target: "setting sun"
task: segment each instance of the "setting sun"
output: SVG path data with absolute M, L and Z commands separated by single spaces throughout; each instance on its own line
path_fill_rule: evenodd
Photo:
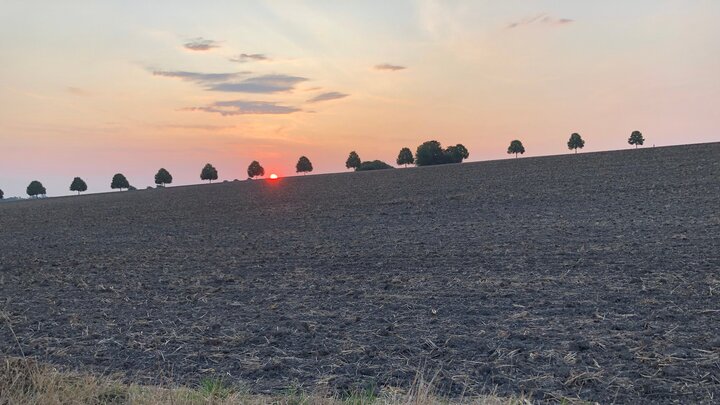
M 387 405 L 541 402 L 624 403 L 714 403 L 720 395 L 720 209 L 720 0 L 505 0 L 222 0 L 216 1 L 70 0 L 0 0 L 0 312 L 0 404 L 90 402 L 137 397 L 148 403 L 189 402 L 312 403 L 381 402 Z

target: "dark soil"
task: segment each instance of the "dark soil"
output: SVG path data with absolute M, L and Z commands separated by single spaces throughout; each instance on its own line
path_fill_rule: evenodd
M 720 399 L 720 143 L 500 161 L 400 170 L 286 178 L 278 181 L 249 181 L 0 204 L 0 310 L 8 318 L 0 322 L 0 351 L 9 356 L 25 355 L 65 367 L 103 373 L 119 373 L 138 383 L 194 383 L 208 375 L 245 382 L 255 392 L 279 392 L 290 386 L 346 391 L 368 384 L 408 386 L 419 371 L 434 378 L 441 393 L 452 395 L 531 393 L 538 400 L 578 398 L 606 403 L 709 403 Z

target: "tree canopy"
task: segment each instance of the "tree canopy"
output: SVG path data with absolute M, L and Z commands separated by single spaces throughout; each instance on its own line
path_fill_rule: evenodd
M 87 191 L 87 185 L 84 180 L 79 177 L 75 177 L 72 182 L 70 186 L 70 191 L 74 191 L 78 192 L 78 194 L 81 192 Z
M 408 164 L 412 164 L 415 162 L 414 157 L 411 150 L 409 148 L 405 147 L 400 150 L 400 151 L 398 156 L 396 162 L 399 165 L 403 165 L 407 166 Z
M 296 173 L 303 173 L 312 172 L 313 168 L 312 164 L 309 159 L 305 156 L 301 156 L 298 161 L 296 165 Z
M 425 142 L 419 146 L 416 151 L 415 162 L 416 166 L 421 166 L 442 164 L 455 163 L 460 163 L 465 159 L 469 157 L 469 153 L 467 149 L 464 145 L 460 144 L 443 149 L 441 145 L 438 141 L 433 140 Z
M 415 161 L 416 165 L 421 166 L 440 164 L 444 163 L 444 154 L 440 142 L 432 140 L 434 141 L 427 141 L 417 147 Z
M 4 193 L 2 189 L 0 189 L 0 199 L 3 199 L 4 197 Z
M 525 149 L 521 141 L 517 140 L 513 140 L 510 144 L 510 145 L 507 151 L 508 154 L 515 154 L 516 158 L 518 154 L 523 154 L 525 153 Z
M 129 189 L 130 185 L 127 179 L 123 174 L 119 173 L 118 173 L 113 176 L 111 183 L 111 189 L 118 189 L 122 190 L 124 188 Z
M 30 183 L 27 188 L 27 194 L 32 197 L 36 197 L 40 195 L 44 195 L 46 194 L 46 190 L 42 183 L 36 180 Z
M 207 180 L 211 183 L 213 180 L 217 180 L 218 178 L 218 172 L 216 168 L 211 164 L 207 163 L 203 168 L 200 175 L 201 180 Z
M 391 165 L 379 160 L 370 161 L 362 162 L 354 171 L 367 171 L 374 170 L 395 169 Z
M 643 145 L 644 143 L 644 138 L 641 132 L 639 131 L 633 131 L 628 140 L 629 145 L 635 145 L 636 149 L 638 145 Z
M 260 177 L 264 176 L 265 172 L 263 167 L 256 161 L 252 161 L 247 170 L 249 178 Z
M 571 150 L 575 150 L 575 153 L 577 153 L 577 149 L 581 149 L 585 146 L 585 142 L 578 133 L 572 133 L 567 144 L 569 149 Z
M 155 184 L 163 186 L 167 184 L 171 184 L 173 179 L 171 174 L 165 169 L 164 168 L 160 168 L 156 174 L 154 178 Z
M 361 162 L 359 155 L 354 151 L 351 151 L 349 155 L 347 160 L 346 161 L 346 168 L 350 169 L 351 168 L 357 169 L 360 166 Z
M 461 163 L 465 159 L 469 158 L 469 153 L 467 149 L 461 144 L 457 144 L 457 145 L 446 148 L 445 152 L 445 156 L 448 163 Z

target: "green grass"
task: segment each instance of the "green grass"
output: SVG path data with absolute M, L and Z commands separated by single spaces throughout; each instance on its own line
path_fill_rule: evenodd
M 234 389 L 230 385 L 226 384 L 222 378 L 205 378 L 200 381 L 198 390 L 200 394 L 209 399 L 225 399 L 234 393 Z
M 169 387 L 128 384 L 106 377 L 60 371 L 51 366 L 39 364 L 28 358 L 0 358 L 0 404 L 59 405 L 202 405 L 233 405 L 237 404 L 258 405 L 271 404 L 294 405 L 414 405 L 455 404 L 502 405 L 524 405 L 532 402 L 526 397 L 502 398 L 492 395 L 469 398 L 442 398 L 433 395 L 432 385 L 420 379 L 408 390 L 380 388 L 372 384 L 363 389 L 342 395 L 331 395 L 306 391 L 297 385 L 292 385 L 280 395 L 260 395 L 252 394 L 242 387 L 231 384 L 223 378 L 214 377 L 201 379 L 196 387 Z

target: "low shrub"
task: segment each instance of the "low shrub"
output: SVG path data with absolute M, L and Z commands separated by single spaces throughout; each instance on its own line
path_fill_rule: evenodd
M 378 160 L 372 161 L 366 161 L 361 163 L 355 170 L 358 171 L 381 170 L 388 169 L 393 169 L 394 167 L 382 161 Z

